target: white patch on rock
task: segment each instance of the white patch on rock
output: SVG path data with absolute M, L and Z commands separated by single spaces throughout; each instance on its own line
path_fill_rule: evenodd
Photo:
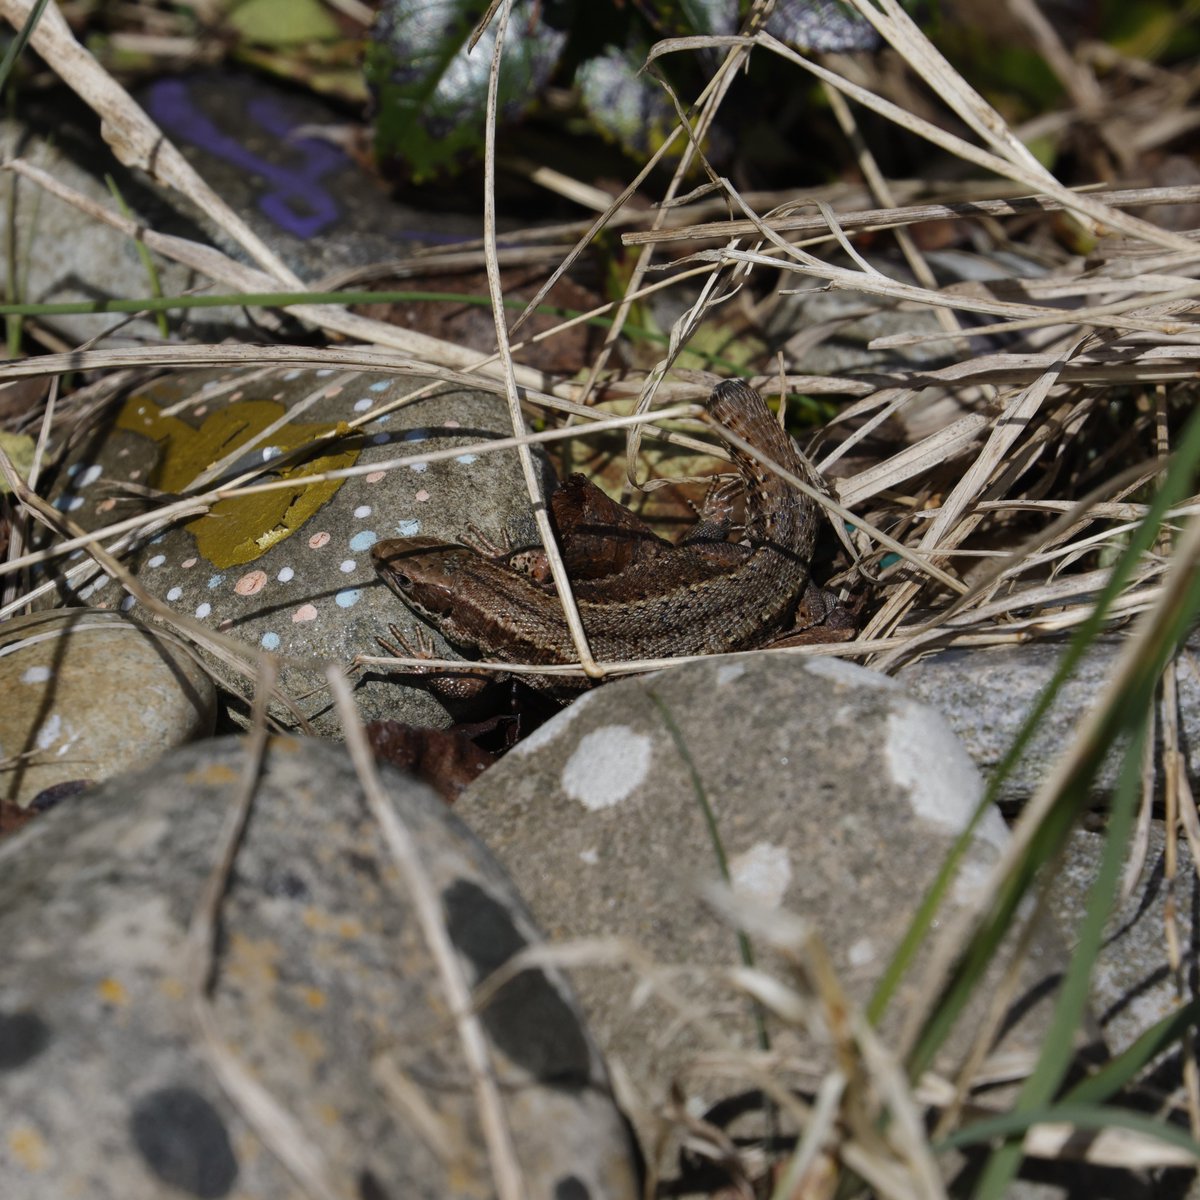
M 40 684 L 46 682 L 51 678 L 52 672 L 50 667 L 42 665 L 28 667 L 22 674 L 20 678 L 22 683 L 31 684 Z
M 593 848 L 588 848 L 579 852 L 579 857 L 581 861 L 590 866 L 598 865 L 599 860 L 599 854 L 597 850 Z
M 868 966 L 875 960 L 877 953 L 874 945 L 869 937 L 861 937 L 850 946 L 847 953 L 847 960 L 850 967 L 859 968 Z
M 805 667 L 811 673 L 837 683 L 842 683 L 850 686 L 869 687 L 887 691 L 902 691 L 901 686 L 890 677 L 882 674 L 833 657 L 814 657 L 806 660 Z
M 931 709 L 904 698 L 895 704 L 888 718 L 884 756 L 894 781 L 906 790 L 915 813 L 923 819 L 957 834 L 964 829 L 983 795 L 983 781 L 966 751 L 940 715 Z M 976 834 L 999 848 L 1008 841 L 1008 832 L 998 811 L 994 807 L 981 818 Z
M 64 736 L 63 721 L 61 715 L 57 713 L 50 713 L 39 727 L 36 736 L 36 745 L 39 750 L 48 751 Z
M 76 943 L 76 951 L 80 956 L 103 964 L 107 972 L 116 975 L 121 969 L 140 968 L 160 969 L 167 956 L 177 950 L 183 935 L 171 914 L 167 900 L 163 897 L 138 897 L 137 901 L 109 909 Z
M 648 772 L 652 754 L 652 743 L 650 738 L 625 726 L 610 725 L 589 732 L 581 740 L 563 767 L 561 781 L 565 793 L 591 811 L 597 811 L 615 806 L 629 797 L 644 780 Z
M 786 847 L 766 842 L 758 842 L 745 852 L 730 860 L 730 874 L 734 889 L 771 908 L 780 908 L 793 874 L 789 855 Z

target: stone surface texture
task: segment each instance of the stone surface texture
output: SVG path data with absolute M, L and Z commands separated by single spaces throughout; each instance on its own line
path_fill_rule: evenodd
M 208 1045 L 198 1032 L 185 965 L 185 936 L 214 863 L 221 828 L 240 793 L 247 742 L 225 738 L 185 748 L 155 767 L 63 804 L 0 846 L 0 933 L 6 956 L 0 976 L 0 1195 L 28 1200 L 163 1200 L 167 1197 L 269 1200 L 303 1194 L 218 1081 Z M 327 742 L 277 739 L 270 742 L 219 916 L 211 995 L 216 1034 L 226 1051 L 288 1114 L 337 1195 L 346 1200 L 489 1196 L 494 1187 L 467 1069 L 409 889 L 367 811 L 346 750 Z M 549 1200 L 633 1197 L 636 1193 L 628 1135 L 607 1091 L 603 1066 L 560 977 L 534 968 L 507 983 L 480 1017 L 528 1196 Z M 458 965 L 472 986 L 539 936 L 507 879 L 480 844 L 424 785 L 384 768 L 382 781 L 440 901 Z
M 755 1043 L 751 1011 L 703 982 L 703 975 L 739 963 L 737 937 L 698 898 L 699 885 L 719 877 L 716 858 L 690 769 L 711 803 L 736 892 L 812 920 L 853 1000 L 865 1003 L 939 866 L 982 794 L 982 780 L 942 719 L 884 676 L 832 660 L 749 655 L 686 665 L 668 672 L 617 682 L 589 694 L 522 743 L 463 794 L 455 808 L 505 864 L 550 937 L 561 940 L 613 935 L 633 939 L 655 962 L 692 968 L 681 988 L 697 1009 L 715 1014 L 722 1034 L 747 1047 Z M 698 1031 L 657 1002 L 634 1005 L 630 973 L 595 967 L 579 973 L 576 984 L 609 1060 L 620 1064 L 650 1107 L 705 1044 Z M 1009 836 L 998 812 L 991 810 L 980 825 L 950 904 L 951 914 L 968 901 Z M 1013 1049 L 1036 1039 L 1046 1012 L 1040 1002 L 1032 1003 L 1001 1044 Z M 1059 968 L 1058 946 L 1050 932 L 1035 947 L 1025 989 Z M 790 1031 L 801 1055 L 827 1063 L 828 1043 Z M 790 978 L 780 961 L 768 955 L 759 963 Z M 901 1015 L 913 996 L 906 986 L 893 1007 Z M 690 765 L 671 734 L 665 713 L 678 728 Z
M 24 806 L 35 802 L 38 795 L 66 784 L 100 782 L 123 771 L 143 766 L 173 747 L 213 732 L 217 698 L 212 682 L 189 649 L 173 635 L 114 613 L 78 608 L 8 619 L 0 627 L 0 800 Z
M 985 777 L 997 766 L 1059 664 L 1066 649 L 1066 643 L 1042 642 L 1021 646 L 947 650 L 902 667 L 897 677 L 906 689 L 941 712 Z M 1023 757 L 1001 787 L 998 800 L 1017 802 L 1028 798 L 1048 774 L 1057 758 L 1069 744 L 1080 720 L 1105 691 L 1123 643 L 1119 637 L 1101 639 L 1088 649 L 1074 674 L 1043 718 Z M 1200 781 L 1200 684 L 1190 670 L 1178 672 L 1183 747 L 1187 757 L 1191 779 Z M 1114 785 L 1119 759 L 1114 753 L 1097 779 L 1098 796 L 1106 795 Z M 1200 644 L 1189 644 L 1194 653 Z
M 356 654 L 386 654 L 377 641 L 393 622 L 407 635 L 426 629 L 376 576 L 369 551 L 377 539 L 425 535 L 456 543 L 474 526 L 495 539 L 507 531 L 519 537 L 530 508 L 515 453 L 463 454 L 428 463 L 419 456 L 512 434 L 504 401 L 489 393 L 451 389 L 370 421 L 288 470 L 307 475 L 411 457 L 410 464 L 317 485 L 218 501 L 208 513 L 158 535 L 127 561 L 145 587 L 175 610 L 260 650 L 280 654 L 287 662 L 280 682 L 319 734 L 338 733 L 318 658 L 350 664 Z M 89 531 L 134 513 L 121 485 L 132 482 L 175 493 L 186 489 L 215 462 L 228 461 L 220 477 L 228 480 L 409 394 L 423 381 L 355 371 L 278 369 L 269 371 L 181 372 L 166 377 L 129 397 L 75 454 L 53 495 L 54 503 Z M 442 705 L 422 687 L 377 674 L 355 676 L 355 697 L 363 721 L 392 718 L 419 725 L 446 725 L 450 719 Z M 138 610 L 135 601 L 104 575 L 60 587 L 61 601 Z M 211 667 L 231 690 L 246 695 L 246 679 L 214 657 Z M 292 726 L 296 716 L 280 707 L 275 717 Z M 442 643 L 437 653 L 459 657 Z

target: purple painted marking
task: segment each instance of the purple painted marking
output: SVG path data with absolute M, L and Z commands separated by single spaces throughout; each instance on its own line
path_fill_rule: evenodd
M 327 142 L 312 138 L 289 139 L 288 146 L 304 158 L 299 169 L 284 167 L 261 159 L 228 134 L 221 131 L 210 118 L 196 107 L 183 81 L 162 79 L 150 87 L 147 107 L 151 116 L 171 133 L 237 167 L 260 176 L 274 187 L 259 199 L 258 206 L 265 216 L 285 231 L 304 240 L 315 237 L 340 217 L 337 201 L 319 186 L 319 178 L 349 161 L 342 151 Z M 258 127 L 282 139 L 298 123 L 289 119 L 274 99 L 259 98 L 247 104 L 247 115 Z

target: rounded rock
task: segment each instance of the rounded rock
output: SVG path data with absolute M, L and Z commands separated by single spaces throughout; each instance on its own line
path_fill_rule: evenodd
M 149 761 L 168 749 L 213 732 L 216 708 L 215 689 L 209 677 L 183 643 L 164 630 L 154 630 L 120 614 L 81 608 L 51 611 L 8 620 L 0 628 L 0 758 L 0 800 L 26 807 L 96 782 Z

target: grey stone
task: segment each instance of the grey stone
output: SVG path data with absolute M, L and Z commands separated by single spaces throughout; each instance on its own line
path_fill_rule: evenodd
M 0 625 L 0 781 L 0 799 L 26 807 L 47 790 L 78 782 L 93 783 L 146 763 L 175 746 L 212 733 L 216 711 L 215 687 L 190 650 L 169 632 L 150 628 L 120 614 L 80 608 L 13 618 Z
M 315 98 L 275 88 L 248 75 L 211 73 L 158 80 L 136 97 L 227 203 L 306 281 L 314 281 L 334 269 L 404 257 L 418 245 L 478 237 L 483 230 L 477 213 L 425 212 L 394 202 L 385 184 L 359 166 L 336 142 L 319 136 L 320 127 L 337 127 L 343 118 Z M 20 120 L 0 120 L 0 158 L 23 157 L 107 209 L 115 204 L 103 177 L 111 174 L 132 213 L 150 229 L 215 245 L 243 262 L 247 257 L 181 196 L 158 189 L 143 175 L 121 167 L 102 140 L 96 115 L 61 93 L 44 102 L 31 101 L 23 106 Z M 16 199 L 15 232 L 23 300 L 39 303 L 148 296 L 151 284 L 132 240 L 24 180 L 11 177 Z M 209 340 L 252 329 L 245 310 L 233 308 L 197 308 L 171 316 L 173 333 Z M 79 314 L 38 317 L 65 337 L 80 342 L 126 321 L 121 314 Z M 180 295 L 206 281 L 185 267 L 156 257 L 163 295 Z M 160 339 L 154 320 L 141 319 L 125 324 L 108 344 Z M 8 220 L 8 200 L 0 211 Z
M 1150 839 L 1145 867 L 1132 895 L 1112 912 L 1091 979 L 1093 1009 L 1110 1052 L 1119 1055 L 1149 1028 L 1195 997 L 1200 934 L 1196 920 L 1200 907 L 1200 892 L 1194 862 L 1181 836 L 1172 902 L 1181 953 L 1182 997 L 1177 994 L 1167 951 L 1167 907 L 1170 890 L 1165 879 L 1165 837 L 1161 821 L 1150 825 Z M 1073 946 L 1088 903 L 1091 888 L 1099 867 L 1105 838 L 1102 833 L 1083 828 L 1073 831 L 1065 859 L 1057 871 L 1051 896 L 1053 908 L 1064 935 Z M 1178 1084 L 1179 1060 L 1175 1055 L 1173 1084 Z
M 185 938 L 203 895 L 226 817 L 238 798 L 247 742 L 225 738 L 188 747 L 158 765 L 65 803 L 0 846 L 0 937 L 6 950 L 0 978 L 0 1194 L 30 1200 L 156 1200 L 168 1196 L 268 1200 L 296 1196 L 298 1188 L 219 1081 L 198 1030 L 184 973 Z M 384 849 L 344 747 L 312 740 L 271 740 L 223 899 L 210 993 L 215 1030 L 230 1054 L 293 1120 L 339 1197 L 480 1197 L 494 1189 L 469 1075 L 406 878 Z M 562 980 L 551 970 L 532 969 L 514 977 L 479 1014 L 509 1129 L 531 1198 L 636 1196 L 628 1133 L 608 1093 L 603 1066 Z M 539 936 L 506 877 L 479 843 L 425 786 L 386 767 L 380 778 L 441 903 L 458 962 L 472 985 Z
M 897 677 L 912 694 L 940 711 L 986 777 L 1000 762 L 1044 688 L 1049 684 L 1065 652 L 1066 643 L 1040 642 L 1023 646 L 956 649 L 939 652 L 901 668 Z M 1078 667 L 1040 723 L 1021 760 L 1000 786 L 998 800 L 1014 803 L 1026 800 L 1049 774 L 1057 758 L 1068 745 L 1081 718 L 1092 708 L 1107 686 L 1123 643 L 1118 637 L 1098 639 L 1083 655 Z M 1189 670 L 1178 674 L 1182 735 L 1190 778 L 1200 782 L 1200 685 Z M 1119 760 L 1114 752 L 1096 779 L 1097 800 L 1112 792 Z
M 455 806 L 506 866 L 549 935 L 557 940 L 619 935 L 633 940 L 656 962 L 707 972 L 739 962 L 735 933 L 699 900 L 698 885 L 719 875 L 714 852 L 689 770 L 667 727 L 663 709 L 675 722 L 715 816 L 737 891 L 811 920 L 852 999 L 864 1004 L 954 840 L 982 794 L 982 780 L 941 718 L 881 675 L 829 659 L 800 660 L 752 656 L 690 664 L 664 673 L 617 682 L 586 695 L 523 742 L 465 792 Z M 580 973 L 576 984 L 609 1061 L 621 1064 L 651 1109 L 701 1047 L 694 1029 L 658 1003 L 631 1004 L 631 977 L 621 971 L 593 969 Z M 1059 946 L 1048 929 L 1036 940 L 1022 987 L 1029 1005 L 999 1044 L 1007 1050 L 1036 1046 L 1047 1013 L 1034 988 L 1059 968 Z M 997 810 L 983 818 L 948 906 L 947 921 L 969 897 L 1009 836 Z M 698 1009 L 719 1015 L 720 1031 L 744 1047 L 753 1045 L 757 1030 L 750 1010 L 690 973 L 682 990 Z M 828 1063 L 828 1045 L 792 1029 L 785 1043 L 816 1063 Z M 889 1037 L 913 998 L 912 976 L 896 998 L 883 1037 Z M 791 970 L 769 956 L 759 960 L 788 979 Z M 968 1038 L 980 1020 L 978 1009 L 962 1023 Z M 711 1101 L 711 1085 L 697 1091 Z
M 530 509 L 514 452 L 453 458 L 352 477 L 337 483 L 218 502 L 210 513 L 160 535 L 129 560 L 141 583 L 167 604 L 258 649 L 279 653 L 289 661 L 280 681 L 319 734 L 336 734 L 341 726 L 333 712 L 318 658 L 349 664 L 357 653 L 383 654 L 377 640 L 393 622 L 411 636 L 418 622 L 377 577 L 368 550 L 377 539 L 422 534 L 458 542 L 473 524 L 490 536 L 519 531 Z M 148 484 L 173 494 L 188 488 L 199 473 L 302 402 L 315 396 L 314 403 L 249 450 L 225 474 L 229 478 L 278 450 L 302 444 L 371 408 L 411 393 L 421 382 L 368 373 L 288 370 L 267 373 L 185 372 L 165 377 L 128 399 L 91 443 L 78 450 L 53 501 L 89 530 L 133 514 L 135 504 L 120 493 L 124 482 Z M 328 457 L 304 463 L 303 473 L 357 466 L 512 434 L 503 401 L 488 393 L 452 389 L 391 414 L 331 446 Z M 356 676 L 355 699 L 363 720 L 394 718 L 414 724 L 447 725 L 448 713 L 426 690 L 375 673 Z M 135 601 L 103 577 L 76 590 L 64 589 L 64 601 L 136 610 Z M 248 684 L 227 665 L 213 657 L 211 667 L 228 688 L 244 693 Z M 292 726 L 296 717 L 280 707 L 276 717 Z

